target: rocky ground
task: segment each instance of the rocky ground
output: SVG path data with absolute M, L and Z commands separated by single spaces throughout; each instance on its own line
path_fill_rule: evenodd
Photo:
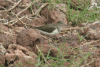
M 68 22 L 68 19 L 66 15 L 66 12 L 68 12 L 68 9 L 66 8 L 68 3 L 62 4 L 58 3 L 58 4 L 46 2 L 45 1 L 34 0 L 33 2 L 30 0 L 0 0 L 0 64 L 1 66 L 10 67 L 17 67 L 15 66 L 22 67 L 41 67 L 43 66 L 54 67 L 58 66 L 57 67 L 61 64 L 63 66 L 68 67 L 66 66 L 75 67 L 100 67 L 100 53 L 99 55 L 100 49 L 100 22 L 99 20 L 92 23 L 80 23 L 76 26 L 72 26 L 72 22 Z M 52 23 L 55 23 L 60 20 L 67 24 L 69 26 L 63 28 L 62 32 L 54 37 L 51 37 L 43 35 L 38 31 L 31 28 L 35 26 L 40 26 Z M 80 11 L 84 10 L 82 8 L 83 6 L 78 3 L 77 1 L 73 0 L 72 1 L 73 4 L 75 5 L 71 4 L 70 8 L 77 9 L 77 5 L 82 7 L 78 9 Z M 88 3 L 88 0 L 82 0 L 84 1 L 79 1 L 84 4 Z M 91 5 L 89 9 L 91 12 L 93 4 L 91 3 L 90 2 Z M 63 60 L 62 63 L 63 64 L 57 62 L 61 62 L 61 58 Z M 48 56 L 53 57 L 54 58 L 50 58 L 47 58 Z M 52 59 L 55 58 L 57 58 L 60 60 Z M 95 1 L 98 3 L 99 0 Z M 55 64 L 55 66 L 52 65 Z M 65 1 L 67 0 L 62 0 Z

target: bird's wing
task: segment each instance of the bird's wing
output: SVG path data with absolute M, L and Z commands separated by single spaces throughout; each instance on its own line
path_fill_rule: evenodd
M 47 27 L 42 26 L 40 27 L 35 27 L 32 29 L 36 29 L 40 30 L 50 33 L 56 29 L 55 27 L 45 26 Z

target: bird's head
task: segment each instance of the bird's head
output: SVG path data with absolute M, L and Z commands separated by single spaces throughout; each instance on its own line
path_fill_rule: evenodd
M 63 26 L 61 25 L 67 26 L 67 24 L 66 24 L 62 21 L 58 21 L 57 24 Z

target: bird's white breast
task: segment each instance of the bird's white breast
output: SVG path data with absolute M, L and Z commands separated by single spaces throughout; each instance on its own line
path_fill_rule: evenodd
M 50 33 L 40 30 L 39 31 L 44 34 L 49 35 L 55 35 L 59 33 L 57 29 L 54 30 L 54 31 Z

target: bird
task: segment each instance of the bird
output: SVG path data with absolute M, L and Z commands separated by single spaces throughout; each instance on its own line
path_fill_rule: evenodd
M 49 24 L 42 26 L 38 27 L 34 27 L 32 28 L 40 31 L 40 32 L 46 35 L 54 36 L 55 35 L 59 34 L 61 32 L 63 24 L 64 26 L 68 25 L 63 22 L 64 21 L 59 21 L 56 23 Z

